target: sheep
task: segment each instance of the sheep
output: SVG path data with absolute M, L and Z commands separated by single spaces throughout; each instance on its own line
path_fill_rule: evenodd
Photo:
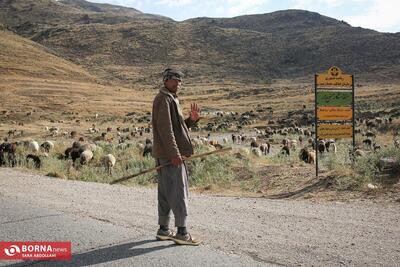
M 232 141 L 232 143 L 235 143 L 237 138 L 238 137 L 234 134 L 231 135 Z
M 219 143 L 217 142 L 219 141 L 214 140 L 210 140 L 209 142 L 208 140 L 208 144 L 214 146 Z
M 115 157 L 111 154 L 108 154 L 104 156 L 103 155 L 102 162 L 105 166 L 106 170 L 109 175 L 112 175 L 112 169 L 114 166 L 116 162 L 116 161 Z
M 368 130 L 365 135 L 368 137 L 376 137 L 376 134 L 373 132 L 369 130 Z
M 200 139 L 203 145 L 207 145 L 208 143 L 208 139 L 204 137 L 200 138 Z
M 269 155 L 270 151 L 270 143 L 266 142 L 268 143 L 264 143 L 259 146 L 260 149 L 263 154 L 266 155 L 268 153 Z
M 54 148 L 54 143 L 51 141 L 46 141 L 44 142 L 39 146 L 44 150 L 44 151 L 48 153 L 50 150 Z
M 259 146 L 259 145 L 256 141 L 252 140 L 250 145 L 252 149 L 253 148 L 258 148 Z
M 16 158 L 15 154 L 17 147 L 17 143 L 15 142 L 13 143 L 2 143 L 0 146 L 0 166 L 5 165 L 6 163 L 5 158 L 5 154 L 7 154 L 7 159 L 10 165 L 13 167 L 16 165 Z
M 84 150 L 90 150 L 91 152 L 95 152 L 97 148 L 97 145 L 93 143 L 88 143 L 81 146 Z
M 70 155 L 73 162 L 74 164 L 76 160 L 76 159 L 80 158 L 81 154 L 85 151 L 83 148 L 79 147 L 77 148 L 72 148 L 70 151 L 69 155 Z M 67 151 L 64 152 L 67 153 Z
M 218 150 L 223 148 L 224 147 L 220 144 L 216 143 L 217 144 L 213 144 L 213 146 L 216 147 L 214 148 Z
M 40 159 L 39 156 L 31 154 L 28 154 L 26 157 L 27 164 L 31 158 L 31 160 L 32 160 L 35 166 L 35 168 L 39 169 L 40 168 L 42 164 Z
M 307 163 L 311 164 L 315 164 L 316 154 L 314 150 L 309 150 L 306 148 L 304 148 L 300 150 L 299 156 L 300 160 L 301 160 Z
M 85 165 L 85 164 L 89 163 L 89 162 L 93 157 L 93 152 L 90 150 L 84 150 L 80 155 L 80 161 L 81 165 Z
M 143 157 L 150 156 L 152 152 L 152 141 L 150 139 L 146 139 L 144 149 L 143 148 L 143 153 L 142 155 Z
M 333 151 L 336 155 L 337 151 L 337 147 L 335 143 L 335 140 L 331 139 L 330 139 L 325 142 L 325 146 L 326 152 L 330 153 L 328 152 Z
M 361 142 L 364 144 L 364 145 L 370 148 L 372 147 L 372 140 L 369 138 L 365 139 Z
M 330 147 L 331 145 L 331 148 L 330 148 L 333 153 L 336 154 L 337 152 L 337 148 L 336 143 L 331 143 Z
M 285 145 L 282 147 L 281 154 L 289 156 L 290 154 L 290 150 L 288 146 L 286 145 Z
M 285 146 L 289 146 L 289 140 L 285 138 L 285 139 L 282 140 L 282 145 Z
M 326 148 L 326 142 L 323 140 L 319 140 L 318 143 L 317 149 L 320 154 L 321 152 L 321 154 L 325 152 Z
M 37 142 L 33 140 L 29 142 L 28 145 L 28 149 L 33 152 L 38 152 L 39 150 L 39 146 L 38 142 Z
M 197 138 L 194 138 L 191 140 L 193 145 L 195 146 L 193 147 L 201 147 L 199 146 L 203 145 L 203 143 L 201 139 Z
M 145 145 L 141 143 L 137 143 L 136 146 L 139 150 L 144 150 L 145 146 Z
M 366 155 L 366 152 L 360 149 L 356 149 L 354 153 L 355 156 L 357 157 L 358 156 L 362 157 Z
M 394 146 L 397 148 L 400 148 L 400 140 L 395 140 L 394 142 Z
M 296 150 L 297 144 L 297 140 L 293 139 L 290 139 L 289 142 L 289 146 L 295 150 Z
M 373 147 L 374 152 L 375 152 L 380 149 L 381 149 L 381 146 L 375 143 L 374 142 Z

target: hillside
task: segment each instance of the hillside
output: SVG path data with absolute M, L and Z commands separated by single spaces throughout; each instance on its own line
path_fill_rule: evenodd
M 105 4 L 92 3 L 81 0 L 62 0 L 58 1 L 52 0 L 4 0 L 0 2 L 0 22 L 22 35 L 28 36 L 34 32 L 60 25 L 66 25 L 95 23 L 114 24 L 126 22 L 135 18 L 146 19 L 152 19 L 171 20 L 162 16 L 147 14 L 141 12 L 135 9 Z
M 304 31 L 332 26 L 335 27 L 352 27 L 344 21 L 339 21 L 335 19 L 320 15 L 318 13 L 301 10 L 285 10 L 283 11 L 278 11 L 267 14 L 245 15 L 232 18 L 206 18 L 208 17 L 189 19 L 188 21 L 205 25 L 222 27 L 223 28 L 232 28 L 280 34 L 288 35 L 289 34 L 295 34 Z
M 0 75 L 9 77 L 16 76 L 35 77 L 57 79 L 90 80 L 94 82 L 95 78 L 88 74 L 86 70 L 66 60 L 53 55 L 50 50 L 36 43 L 21 37 L 5 30 L 0 30 L 0 54 L 1 60 L 0 71 Z
M 155 15 L 146 15 L 135 9 L 102 4 L 95 4 L 80 0 L 65 0 L 58 2 L 51 0 L 7 0 L 0 3 L 0 22 L 15 32 L 51 49 L 60 56 L 79 64 L 105 81 L 124 86 L 134 83 L 139 83 L 144 86 L 153 86 L 155 78 L 166 65 L 180 66 L 194 82 L 204 81 L 206 77 L 215 81 L 222 79 L 235 80 L 239 77 L 255 83 L 264 83 L 274 79 L 312 77 L 312 73 L 324 71 L 332 65 L 341 66 L 346 72 L 355 74 L 359 77 L 369 78 L 372 72 L 375 78 L 389 80 L 398 79 L 400 72 L 400 35 L 374 31 L 350 26 L 346 23 L 316 13 L 299 10 L 286 10 L 266 14 L 242 16 L 233 18 L 200 18 L 179 22 Z
M 9 33 L 1 38 L 3 46 L 7 43 L 8 47 L 2 51 L 5 56 L 0 58 L 0 66 L 6 80 L 15 74 L 26 81 L 19 83 L 5 83 L 1 85 L 5 92 L 13 92 L 17 95 L 28 95 L 24 99 L 16 97 L 16 101 L 27 107 L 46 106 L 46 99 L 39 105 L 32 90 L 48 86 L 56 91 L 63 87 L 63 93 L 59 93 L 58 105 L 63 105 L 58 111 L 75 109 L 86 112 L 97 111 L 115 104 L 115 108 L 106 109 L 111 113 L 121 114 L 138 109 L 148 111 L 155 88 L 159 88 L 161 71 L 168 65 L 182 68 L 186 76 L 181 96 L 184 101 L 198 101 L 203 107 L 230 110 L 234 109 L 244 111 L 260 106 L 270 106 L 279 114 L 286 115 L 289 110 L 301 108 L 305 104 L 311 109 L 313 73 L 324 72 L 332 65 L 338 65 L 347 73 L 355 74 L 358 87 L 357 94 L 361 97 L 360 106 L 377 110 L 395 107 L 399 100 L 397 83 L 400 76 L 400 34 L 388 34 L 350 26 L 346 23 L 311 12 L 299 10 L 289 10 L 263 14 L 220 19 L 200 18 L 180 22 L 154 15 L 146 15 L 135 9 L 87 2 L 82 0 L 66 0 L 58 2 L 51 0 L 8 0 L 0 2 L 0 22 L 8 29 L 28 39 L 20 38 Z M 88 94 L 89 104 L 77 104 L 82 91 Z M 37 58 L 44 53 L 58 64 L 54 67 L 46 61 Z M 14 44 L 13 39 L 20 40 L 27 45 Z M 17 94 L 16 88 L 23 91 Z M 75 84 L 79 80 L 84 84 Z M 38 79 L 37 84 L 31 79 Z M 123 105 L 116 106 L 122 101 Z
M 95 77 L 91 75 L 83 68 L 64 59 L 51 54 L 52 51 L 34 42 L 16 35 L 6 30 L 0 28 L 0 93 L 1 110 L 0 123 L 26 123 L 52 119 L 64 120 L 68 118 L 61 115 L 66 112 L 77 115 L 81 117 L 94 112 L 122 114 L 131 110 L 133 104 L 136 110 L 142 110 L 144 106 L 149 106 L 145 99 L 145 94 L 140 93 L 141 98 L 134 92 L 118 88 L 111 88 L 100 85 Z M 0 134 L 14 126 L 2 124 Z M 74 118 L 69 117 L 72 121 Z

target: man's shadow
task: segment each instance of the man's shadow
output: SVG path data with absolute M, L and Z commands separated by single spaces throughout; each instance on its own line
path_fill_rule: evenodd
M 164 249 L 165 249 L 177 246 L 173 242 L 167 243 L 167 242 L 152 240 L 143 240 L 141 241 L 133 242 L 115 245 L 116 246 L 106 247 L 72 255 L 72 261 L 56 261 L 52 260 L 46 261 L 26 261 L 9 265 L 6 265 L 10 267 L 25 266 L 75 266 L 79 267 L 110 262 L 117 260 L 129 258 Z M 164 244 L 143 248 L 134 248 L 147 243 Z

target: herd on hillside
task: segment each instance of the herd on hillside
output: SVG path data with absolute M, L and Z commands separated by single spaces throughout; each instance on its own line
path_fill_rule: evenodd
M 203 137 L 198 135 L 191 140 L 195 147 L 203 146 L 210 150 L 234 145 L 237 149 L 235 155 L 240 158 L 245 154 L 252 154 L 258 157 L 270 154 L 272 150 L 278 155 L 287 156 L 297 152 L 300 160 L 314 165 L 316 158 L 316 153 L 336 153 L 338 148 L 335 139 L 323 140 L 315 140 L 312 122 L 306 115 L 306 126 L 302 125 L 301 120 L 291 119 L 281 119 L 276 122 L 269 120 L 265 129 L 260 129 L 249 126 L 258 119 L 255 112 L 251 111 L 240 114 L 232 112 L 217 112 L 209 115 L 217 119 L 201 128 L 195 127 L 191 135 L 203 133 L 208 133 Z M 73 166 L 88 165 L 93 158 L 93 153 L 100 148 L 100 142 L 106 142 L 113 145 L 118 149 L 124 149 L 134 144 L 139 148 L 141 156 L 146 157 L 151 155 L 152 148 L 151 133 L 151 127 L 118 127 L 114 130 L 110 127 L 106 127 L 103 132 L 93 123 L 85 132 L 87 139 L 82 136 L 78 138 L 78 133 L 74 131 L 63 131 L 58 127 L 44 127 L 44 135 L 48 138 L 64 137 L 70 139 L 72 143 L 62 154 L 56 155 L 59 160 L 72 160 Z M 54 149 L 55 142 L 47 140 L 39 144 L 36 140 L 15 141 L 24 133 L 11 129 L 0 145 L 0 166 L 15 166 L 22 163 L 17 160 L 16 153 L 18 147 L 23 147 L 25 152 L 24 159 L 27 163 L 31 162 L 37 169 L 42 167 L 43 157 L 47 157 Z M 380 149 L 381 145 L 377 143 L 376 136 L 379 132 L 380 126 L 392 124 L 393 117 L 388 118 L 360 119 L 356 121 L 357 126 L 356 133 L 364 137 L 361 144 L 355 149 L 354 156 L 364 156 L 368 153 L 373 153 Z M 113 168 L 117 162 L 116 156 L 111 154 L 102 154 L 100 161 L 108 174 L 112 175 Z M 397 135 L 394 135 L 393 143 L 396 148 L 400 148 L 400 142 Z M 218 142 L 215 137 L 223 133 L 227 136 Z M 289 136 L 296 136 L 296 138 L 289 138 Z M 139 140 L 145 138 L 145 142 Z M 234 131 L 229 130 L 235 127 Z M 230 131 L 229 136 L 226 132 Z

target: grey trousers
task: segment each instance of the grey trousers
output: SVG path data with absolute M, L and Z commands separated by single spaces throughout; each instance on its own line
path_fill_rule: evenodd
M 186 227 L 186 221 L 188 213 L 188 177 L 186 164 L 184 163 L 177 167 L 170 165 L 162 168 L 158 170 L 158 205 L 159 225 L 169 225 L 171 210 L 175 216 L 175 227 Z M 157 158 L 156 163 L 157 166 L 171 162 L 168 160 Z

